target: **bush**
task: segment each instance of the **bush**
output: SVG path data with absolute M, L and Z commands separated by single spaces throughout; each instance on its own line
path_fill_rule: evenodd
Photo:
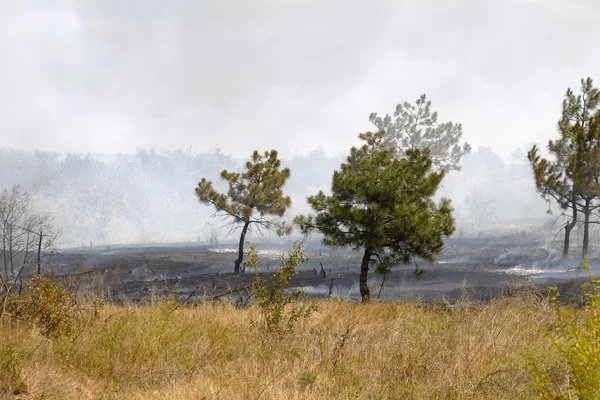
M 37 275 L 29 281 L 27 293 L 18 310 L 20 316 L 30 320 L 41 329 L 42 335 L 55 337 L 64 334 L 69 333 L 73 327 L 75 315 L 75 305 L 68 293 L 65 289 L 61 287 L 54 276 L 50 275 Z
M 289 252 L 287 256 L 282 256 L 279 270 L 271 275 L 268 279 L 261 277 L 258 271 L 260 263 L 255 245 L 251 243 L 247 252 L 250 259 L 243 265 L 252 267 L 254 271 L 254 277 L 252 282 L 251 291 L 260 309 L 264 325 L 267 331 L 281 335 L 289 333 L 299 319 L 308 317 L 317 308 L 315 305 L 301 304 L 290 305 L 297 300 L 304 294 L 304 290 L 300 288 L 295 289 L 289 293 L 285 292 L 292 275 L 297 274 L 295 267 L 302 264 L 308 260 L 304 251 L 302 242 L 296 242 L 293 250 Z
M 589 272 L 592 279 L 583 285 L 587 290 L 587 301 L 581 313 L 566 310 L 558 304 L 559 291 L 554 287 L 552 297 L 557 323 L 549 335 L 553 345 L 558 351 L 562 362 L 567 368 L 566 383 L 560 382 L 552 371 L 542 370 L 534 362 L 532 369 L 534 392 L 540 399 L 588 399 L 597 398 L 600 391 L 600 281 L 590 271 L 590 264 L 586 261 L 583 269 Z

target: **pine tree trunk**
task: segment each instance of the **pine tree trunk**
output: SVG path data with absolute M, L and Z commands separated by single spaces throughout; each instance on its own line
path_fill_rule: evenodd
M 583 241 L 582 258 L 586 260 L 588 252 L 589 236 L 589 232 L 590 208 L 590 200 L 586 199 L 585 203 L 584 214 L 584 230 Z
M 384 273 L 383 276 L 382 282 L 379 289 L 377 297 L 378 300 L 380 297 L 381 293 L 383 290 L 387 275 L 387 273 Z
M 235 275 L 240 273 L 240 268 L 243 258 L 243 253 L 245 237 L 249 226 L 250 222 L 245 222 L 240 238 L 238 252 L 238 257 L 234 264 L 234 271 Z
M 572 230 L 575 226 L 577 222 L 577 207 L 575 203 L 575 197 L 573 194 L 573 199 L 572 206 L 573 208 L 572 221 L 565 226 L 565 235 L 563 251 L 563 259 L 566 259 L 568 256 L 570 240 L 570 234 Z
M 570 232 L 572 228 L 570 223 L 566 223 L 568 224 L 565 227 L 565 233 L 563 249 L 563 259 L 567 259 L 569 250 L 570 242 Z
M 362 259 L 360 275 L 359 281 L 361 298 L 363 303 L 370 301 L 370 291 L 367 282 L 368 273 L 369 269 L 369 265 L 372 253 L 369 249 L 365 249 L 364 255 Z

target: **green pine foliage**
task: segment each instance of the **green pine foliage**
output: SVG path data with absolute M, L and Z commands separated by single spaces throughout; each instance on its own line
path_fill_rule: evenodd
M 569 249 L 569 237 L 582 213 L 584 230 L 582 257 L 586 258 L 589 239 L 589 227 L 591 214 L 600 207 L 600 133 L 600 91 L 594 86 L 591 78 L 581 79 L 581 94 L 577 95 L 569 88 L 563 99 L 561 117 L 557 124 L 559 135 L 557 139 L 549 141 L 548 150 L 553 157 L 553 161 L 540 156 L 538 147 L 534 145 L 528 153 L 528 158 L 532 166 L 537 190 L 547 202 L 554 200 L 564 211 L 571 210 L 570 221 L 566 226 L 563 250 L 563 257 L 567 258 Z
M 235 273 L 239 272 L 243 256 L 243 248 L 245 237 L 249 228 L 252 224 L 258 227 L 273 231 L 279 235 L 290 234 L 292 227 L 280 219 L 291 205 L 291 198 L 283 194 L 283 188 L 290 176 L 290 168 L 281 168 L 281 163 L 276 150 L 270 150 L 261 155 L 258 151 L 254 151 L 251 158 L 245 165 L 246 171 L 242 173 L 230 172 L 224 169 L 221 173 L 221 178 L 228 183 L 228 189 L 226 193 L 220 193 L 213 188 L 212 182 L 203 177 L 195 189 L 196 196 L 201 203 L 215 207 L 216 214 L 230 219 L 232 224 L 243 226 L 239 243 L 238 259 L 234 262 Z
M 433 261 L 436 255 L 442 251 L 444 237 L 452 234 L 455 229 L 450 200 L 442 198 L 438 205 L 432 200 L 444 175 L 444 171 L 433 172 L 429 149 L 408 149 L 405 157 L 397 158 L 397 150 L 385 144 L 385 133 L 381 131 L 376 133 L 368 132 L 359 136 L 365 143 L 359 148 L 353 147 L 347 160 L 333 175 L 332 194 L 328 196 L 321 191 L 307 199 L 315 214 L 306 216 L 302 215 L 295 218 L 295 222 L 305 234 L 315 229 L 323 234 L 323 244 L 331 246 L 351 246 L 364 251 L 361 267 L 360 288 L 363 301 L 368 301 L 370 296 L 367 280 L 369 265 L 375 263 L 379 272 L 384 273 L 397 263 L 409 263 L 414 256 Z
M 467 142 L 461 143 L 463 133 L 462 124 L 450 122 L 438 122 L 438 112 L 431 112 L 431 102 L 424 93 L 413 104 L 406 102 L 398 104 L 392 116 L 386 114 L 384 118 L 375 113 L 370 114 L 369 119 L 378 129 L 386 131 L 386 142 L 397 149 L 399 158 L 406 156 L 406 150 L 413 149 L 422 149 L 429 148 L 432 161 L 435 170 L 445 169 L 445 171 L 460 170 L 460 162 L 463 156 L 471 151 L 471 146 Z

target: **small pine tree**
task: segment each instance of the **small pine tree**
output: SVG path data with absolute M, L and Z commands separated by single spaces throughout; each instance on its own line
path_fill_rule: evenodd
M 195 189 L 196 196 L 201 203 L 214 206 L 216 213 L 230 219 L 233 224 L 238 224 L 242 226 L 242 230 L 239 242 L 238 255 L 234 265 L 234 273 L 239 273 L 243 258 L 245 237 L 251 224 L 276 232 L 279 235 L 290 234 L 292 227 L 279 220 L 291 205 L 291 197 L 283 195 L 283 188 L 290 176 L 289 168 L 280 169 L 281 164 L 276 150 L 266 151 L 262 156 L 257 150 L 252 154 L 251 161 L 246 162 L 246 171 L 242 173 L 229 172 L 225 169 L 221 173 L 221 178 L 227 182 L 229 188 L 226 194 L 217 192 L 213 187 L 212 182 L 203 177 Z

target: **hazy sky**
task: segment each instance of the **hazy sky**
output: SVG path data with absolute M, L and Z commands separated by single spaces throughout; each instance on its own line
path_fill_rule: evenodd
M 124 0 L 0 0 L 0 147 L 63 151 L 134 152 L 137 147 L 172 149 L 191 146 L 199 151 L 217 148 L 244 158 L 254 149 L 277 148 L 284 158 L 322 146 L 327 152 L 346 153 L 361 131 L 373 129 L 367 118 L 371 112 L 391 113 L 398 102 L 414 100 L 425 92 L 442 119 L 463 123 L 466 139 L 475 147 L 488 145 L 505 158 L 512 150 L 529 142 L 545 143 L 554 136 L 563 93 L 569 87 L 578 88 L 581 77 L 590 76 L 600 84 L 600 54 L 597 49 L 600 32 L 600 1 L 596 0 L 369 0 Z

